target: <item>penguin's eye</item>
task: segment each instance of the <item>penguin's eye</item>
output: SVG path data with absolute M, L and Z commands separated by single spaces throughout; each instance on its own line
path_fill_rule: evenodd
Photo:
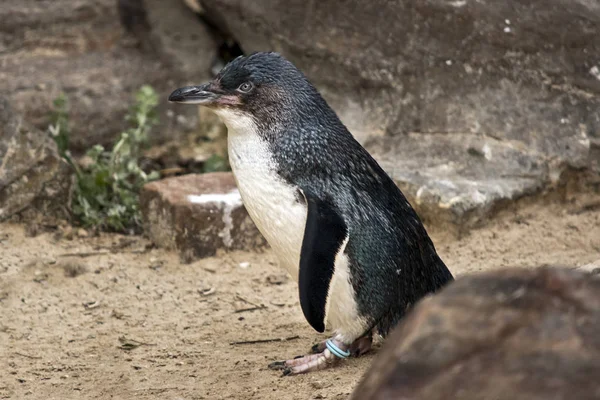
M 239 87 L 238 90 L 245 93 L 249 92 L 253 87 L 252 83 L 250 82 L 244 82 L 246 83 L 242 83 Z

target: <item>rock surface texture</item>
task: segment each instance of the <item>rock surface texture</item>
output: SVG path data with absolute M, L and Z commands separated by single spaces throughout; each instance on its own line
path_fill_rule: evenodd
M 167 8 L 164 1 L 120 0 L 42 0 L 4 0 L 0 10 L 0 91 L 8 96 L 17 111 L 23 114 L 26 121 L 43 130 L 48 126 L 52 101 L 63 91 L 69 99 L 73 150 L 82 151 L 97 143 L 110 144 L 127 125 L 123 118 L 133 99 L 133 94 L 143 84 L 152 84 L 164 99 L 173 88 L 191 80 L 203 80 L 207 78 L 214 51 L 211 38 L 203 34 L 202 27 L 193 17 L 183 3 L 174 1 Z M 161 126 L 153 131 L 157 139 L 167 138 L 193 128 L 197 121 L 197 111 L 192 107 L 176 107 L 164 101 L 160 104 Z M 200 54 L 190 60 L 192 46 Z
M 597 168 L 600 149 L 600 43 L 600 3 L 596 0 L 515 0 L 501 2 L 490 0 L 435 0 L 425 1 L 397 0 L 309 2 L 297 0 L 201 0 L 204 10 L 215 16 L 240 43 L 244 51 L 271 50 L 280 51 L 302 69 L 319 88 L 354 134 L 386 167 L 413 200 L 423 205 L 419 211 L 427 217 L 468 224 L 476 222 L 500 201 L 513 199 L 552 186 L 566 169 Z
M 69 189 L 71 185 L 70 167 L 59 157 L 56 145 L 49 135 L 34 128 L 25 123 L 22 118 L 11 106 L 7 98 L 0 95 L 0 222 L 14 215 L 30 208 L 37 210 L 49 216 L 59 216 L 63 217 L 68 215 L 67 206 Z
M 157 246 L 178 251 L 183 262 L 190 262 L 195 259 L 214 255 L 219 250 L 255 249 L 265 245 L 265 241 L 245 210 L 231 173 L 207 173 L 209 174 L 189 175 L 165 179 L 145 185 L 140 195 L 140 199 L 146 234 Z
M 423 301 L 413 310 L 388 339 L 377 358 L 351 397 L 357 400 L 387 400 L 395 399 L 418 400 L 443 400 L 447 399 L 476 400 L 488 399 L 501 400 L 588 400 L 600 398 L 600 308 L 600 280 L 591 278 L 586 274 L 570 270 L 541 268 L 533 270 L 507 270 L 462 277 L 438 294 Z

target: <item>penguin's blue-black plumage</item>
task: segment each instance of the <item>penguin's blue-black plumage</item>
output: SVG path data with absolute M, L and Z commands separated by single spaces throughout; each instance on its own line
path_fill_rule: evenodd
M 427 294 L 435 291 L 453 279 L 452 275 L 439 257 L 419 218 L 397 186 L 365 149 L 358 143 L 318 92 L 299 70 L 281 56 L 273 53 L 237 59 L 229 68 L 236 69 L 235 62 L 239 62 L 246 73 L 240 72 L 232 76 L 230 86 L 236 86 L 252 73 L 290 95 L 283 104 L 276 104 L 277 112 L 270 110 L 268 104 L 254 103 L 250 107 L 269 142 L 278 165 L 278 173 L 288 182 L 302 189 L 307 194 L 309 222 L 303 240 L 313 245 L 303 245 L 301 256 L 300 281 L 300 296 L 305 314 L 310 322 L 311 316 L 307 302 L 323 305 L 327 292 L 322 276 L 332 271 L 332 256 L 324 257 L 322 252 L 338 251 L 346 231 L 349 237 L 345 250 L 350 260 L 351 282 L 356 294 L 359 310 L 381 334 L 385 335 L 404 314 L 408 307 Z M 341 220 L 334 224 L 326 223 L 324 229 L 319 229 L 319 218 L 311 220 L 311 211 L 325 221 Z M 302 279 L 305 274 L 316 275 L 313 279 Z M 319 331 L 319 323 L 310 323 Z M 269 120 L 277 118 L 279 123 L 274 124 Z M 320 319 L 322 311 L 315 311 Z M 332 232 L 331 224 L 338 230 Z
M 411 306 L 424 296 L 437 290 L 454 278 L 439 257 L 420 219 L 396 185 L 364 148 L 358 143 L 306 77 L 291 63 L 276 53 L 256 53 L 247 57 L 239 57 L 226 66 L 211 83 L 202 86 L 182 88 L 172 94 L 170 100 L 207 104 L 222 116 L 230 132 L 230 157 L 242 196 L 250 214 L 272 245 L 288 263 L 297 261 L 300 302 L 305 317 L 317 331 L 324 331 L 328 308 L 335 307 L 337 312 L 348 312 L 340 302 L 344 300 L 355 302 L 348 310 L 355 310 L 360 323 L 347 329 L 348 334 L 340 336 L 340 343 L 354 340 L 374 329 L 385 336 Z M 286 226 L 286 212 L 281 207 L 289 207 L 291 225 L 303 229 L 301 242 L 285 239 L 276 230 Z M 280 200 L 270 198 L 258 188 L 270 189 L 270 183 L 286 192 L 294 191 L 293 202 L 286 203 L 293 195 L 282 195 Z M 353 325 L 352 321 L 337 317 L 340 324 Z M 298 260 L 285 252 L 299 252 Z M 269 215 L 269 210 L 277 211 L 278 218 Z M 253 135 L 258 137 L 254 142 L 247 138 Z M 254 150 L 249 150 L 243 143 L 248 143 Z M 332 294 L 332 285 L 336 285 L 336 293 Z M 350 291 L 351 299 L 343 296 Z
M 418 216 L 395 184 L 363 147 L 359 145 L 335 115 L 322 109 L 324 105 L 318 100 L 312 113 L 307 114 L 304 125 L 299 124 L 273 142 L 273 153 L 278 161 L 280 175 L 293 185 L 297 185 L 315 200 L 308 202 L 310 216 L 311 205 L 327 215 L 324 220 L 340 218 L 345 224 L 337 224 L 339 231 L 347 230 L 348 242 L 344 250 L 350 261 L 351 282 L 355 291 L 360 313 L 369 319 L 371 326 L 376 327 L 380 334 L 386 335 L 404 314 L 408 307 L 427 294 L 435 291 L 451 280 L 452 276 L 438 255 Z M 305 239 L 313 243 L 328 243 L 329 230 L 312 229 L 305 232 Z M 303 247 L 301 257 L 301 277 L 303 265 L 302 259 L 314 257 L 309 247 Z M 308 292 L 314 288 L 301 288 L 299 293 Z M 320 251 L 322 246 L 313 246 L 313 251 Z M 302 147 L 295 146 L 296 141 L 302 143 Z M 328 248 L 338 250 L 334 246 L 327 244 Z

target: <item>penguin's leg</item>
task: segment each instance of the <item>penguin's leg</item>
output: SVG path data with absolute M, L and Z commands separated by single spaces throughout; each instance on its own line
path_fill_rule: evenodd
M 349 350 L 352 356 L 357 357 L 361 356 L 365 354 L 371 350 L 373 341 L 373 334 L 371 330 L 368 334 L 354 341 L 351 345 Z
M 324 369 L 334 364 L 339 358 L 347 358 L 350 354 L 350 350 L 351 344 L 344 343 L 336 334 L 336 337 L 329 339 L 326 343 L 326 347 L 321 353 L 308 355 L 285 361 L 280 361 L 269 364 L 269 369 L 283 369 L 283 375 L 295 375 Z
M 371 350 L 373 339 L 373 332 L 369 331 L 366 335 L 354 341 L 350 346 L 350 351 L 352 356 L 357 357 L 361 356 L 365 354 Z M 322 353 L 326 348 L 326 341 L 322 341 L 312 346 L 311 351 L 314 354 Z

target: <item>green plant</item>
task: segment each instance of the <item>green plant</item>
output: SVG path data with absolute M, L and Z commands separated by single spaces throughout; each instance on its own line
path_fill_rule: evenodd
M 150 129 L 158 122 L 155 109 L 158 104 L 158 96 L 150 86 L 142 86 L 135 96 L 135 102 L 125 119 L 133 125 L 121 134 L 119 139 L 109 152 L 100 145 L 93 146 L 86 154 L 87 160 L 85 167 L 81 167 L 72 162 L 68 153 L 68 120 L 66 99 L 59 97 L 55 102 L 55 108 L 51 132 L 64 158 L 73 166 L 76 176 L 73 195 L 72 212 L 74 219 L 86 227 L 120 232 L 137 231 L 141 228 L 141 218 L 138 197 L 138 193 L 144 184 L 159 177 L 158 171 L 147 174 L 142 170 L 139 164 L 142 150 L 147 141 Z
M 216 154 L 214 154 L 206 160 L 203 166 L 202 172 L 204 173 L 215 172 L 230 171 L 231 169 L 227 158 Z
M 52 112 L 50 117 L 51 121 L 49 128 L 50 133 L 57 145 L 58 149 L 59 155 L 71 163 L 69 152 L 68 154 L 70 132 L 68 124 L 68 108 L 67 99 L 63 92 L 53 101 L 54 110 Z

